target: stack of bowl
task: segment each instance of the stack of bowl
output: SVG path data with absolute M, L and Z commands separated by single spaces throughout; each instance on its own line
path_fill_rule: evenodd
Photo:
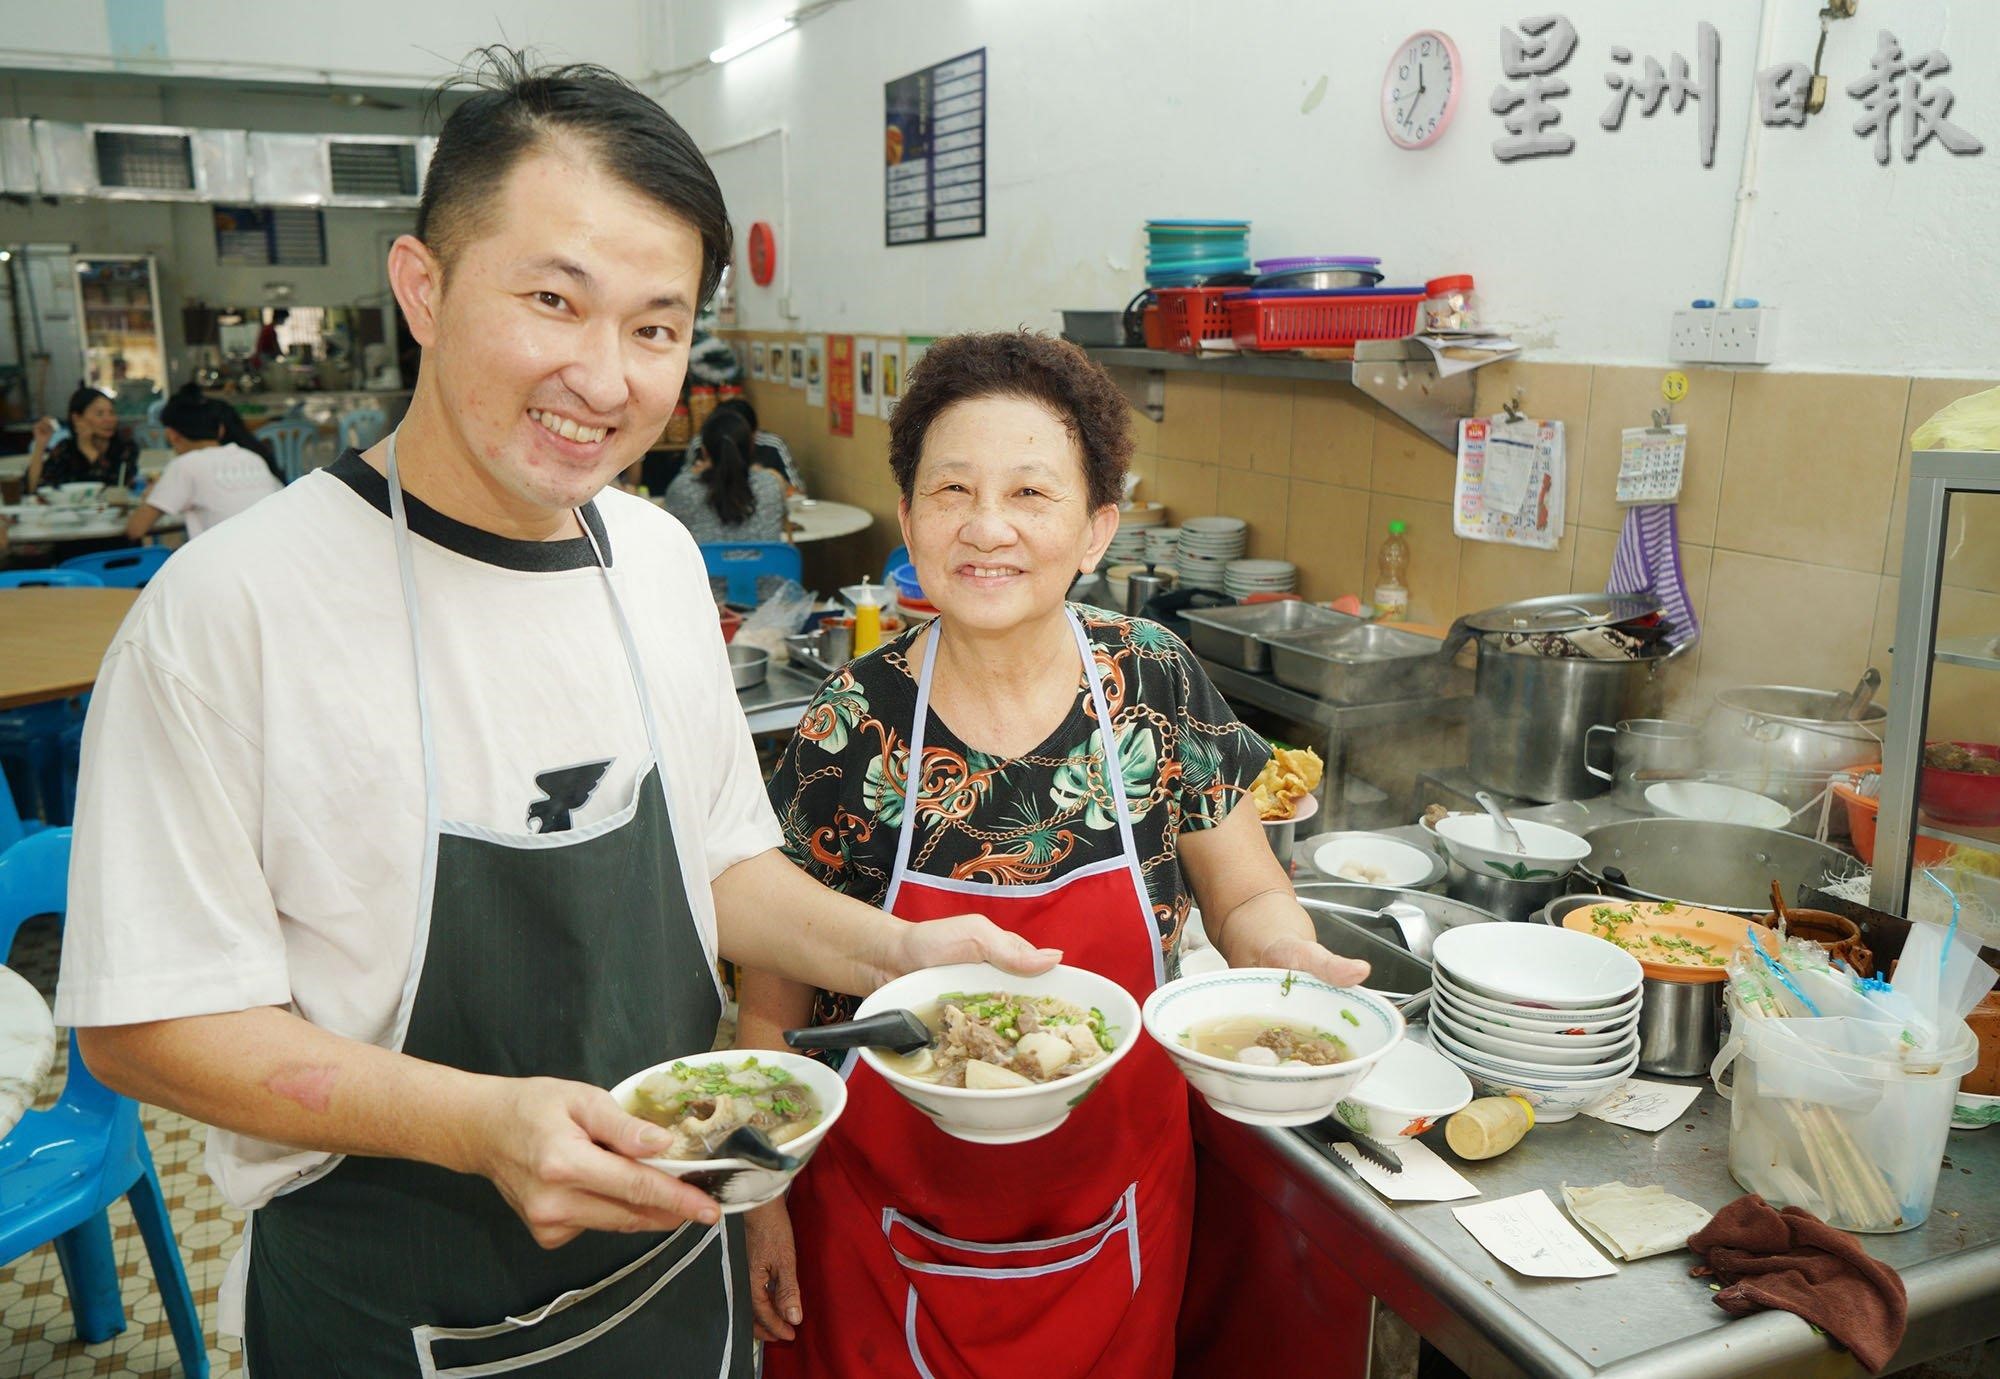
M 1577 834 L 1546 824 L 1517 819 L 1512 820 L 1525 851 L 1518 851 L 1491 818 L 1483 814 L 1452 814 L 1439 821 L 1432 830 L 1447 861 L 1446 894 L 1489 911 L 1506 920 L 1524 921 L 1564 892 L 1569 875 L 1590 852 L 1590 844 Z
M 1533 1105 L 1537 1122 L 1565 1121 L 1608 1095 L 1632 1075 L 1638 1065 L 1642 970 L 1626 951 L 1585 934 L 1542 925 L 1464 925 L 1439 934 L 1433 945 L 1434 998 L 1428 1018 L 1435 1050 L 1466 1073 L 1481 1095 L 1516 1095 Z

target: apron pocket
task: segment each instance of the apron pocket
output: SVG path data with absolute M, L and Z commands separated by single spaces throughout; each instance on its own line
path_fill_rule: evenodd
M 911 1360 L 922 1379 L 1065 1378 L 1090 1374 L 1124 1318 L 1141 1278 L 1137 1183 L 1128 1186 L 1102 1221 L 1076 1234 L 1048 1240 L 990 1244 L 958 1240 L 928 1229 L 891 1208 L 884 1211 L 883 1224 L 893 1255 L 907 1282 L 903 1330 Z
M 567 1292 L 530 1314 L 471 1328 L 415 1327 L 411 1333 L 423 1379 L 472 1379 L 492 1375 L 520 1375 L 543 1379 L 592 1379 L 609 1373 L 651 1371 L 693 1375 L 730 1373 L 734 1300 L 728 1249 L 723 1224 L 702 1229 L 690 1223 L 600 1282 Z

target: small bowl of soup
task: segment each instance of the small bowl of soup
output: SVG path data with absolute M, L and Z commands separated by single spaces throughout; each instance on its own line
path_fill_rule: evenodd
M 858 1006 L 856 1019 L 899 1008 L 913 1011 L 935 1035 L 931 1046 L 906 1055 L 863 1047 L 861 1058 L 942 1132 L 973 1143 L 1010 1144 L 1038 1138 L 1056 1129 L 1136 1045 L 1141 1027 L 1139 1005 L 1118 982 L 1081 968 L 1061 966 L 1033 976 L 1019 976 L 987 964 L 971 963 L 921 969 L 886 983 Z
M 1223 1115 L 1250 1124 L 1287 1127 L 1310 1124 L 1332 1113 L 1340 1102 L 1405 1035 L 1404 1018 L 1385 997 L 1363 988 L 1339 988 L 1298 972 L 1266 968 L 1233 968 L 1181 978 L 1154 991 L 1145 1004 L 1143 1018 L 1148 1034 L 1165 1049 L 1188 1081 Z
M 740 1213 L 780 1197 L 845 1109 L 847 1087 L 838 1073 L 824 1064 L 794 1053 L 766 1050 L 716 1050 L 661 1063 L 631 1075 L 610 1091 L 623 1110 L 667 1129 L 676 1139 L 666 1154 L 641 1161 L 685 1181 L 716 1199 L 725 1214 Z M 764 1131 L 775 1147 L 799 1160 L 798 1168 L 777 1171 L 736 1158 L 710 1158 L 706 1146 L 745 1124 Z

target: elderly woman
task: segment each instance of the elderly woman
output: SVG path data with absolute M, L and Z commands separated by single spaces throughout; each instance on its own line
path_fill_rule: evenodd
M 1160 981 L 1193 892 L 1217 946 L 1233 964 L 1294 968 L 1350 985 L 1367 969 L 1323 950 L 1267 844 L 1248 790 L 1270 751 L 1232 712 L 1179 640 L 1155 624 L 1066 604 L 1070 582 L 1095 567 L 1112 537 L 1130 449 L 1126 404 L 1112 380 L 1073 346 L 1033 333 L 966 335 L 937 342 L 914 372 L 890 429 L 903 532 L 924 591 L 941 614 L 835 674 L 808 711 L 771 786 L 792 857 L 828 885 L 916 921 L 972 908 L 1145 997 Z M 850 1107 L 787 1200 L 750 1214 L 753 1303 L 767 1339 L 767 1376 L 904 1376 L 1010 1372 L 1137 1379 L 1169 1375 L 1191 1229 L 1193 1161 L 1185 1086 L 1162 1051 L 1144 1041 L 1054 1133 L 1022 1145 L 982 1147 L 945 1136 L 864 1066 L 849 1066 Z M 755 972 L 741 973 L 740 1044 L 775 1048 L 784 1028 L 847 1017 L 851 1003 Z

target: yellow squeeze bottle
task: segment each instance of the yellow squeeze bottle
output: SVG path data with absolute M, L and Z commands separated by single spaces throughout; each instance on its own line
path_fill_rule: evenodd
M 857 657 L 875 649 L 881 642 L 880 610 L 871 596 L 865 594 L 856 602 L 853 641 L 853 655 Z
M 1494 1157 L 1511 1148 L 1522 1139 L 1534 1123 L 1533 1107 L 1520 1096 L 1479 1097 L 1446 1122 L 1446 1139 L 1451 1149 L 1463 1159 L 1478 1160 Z

